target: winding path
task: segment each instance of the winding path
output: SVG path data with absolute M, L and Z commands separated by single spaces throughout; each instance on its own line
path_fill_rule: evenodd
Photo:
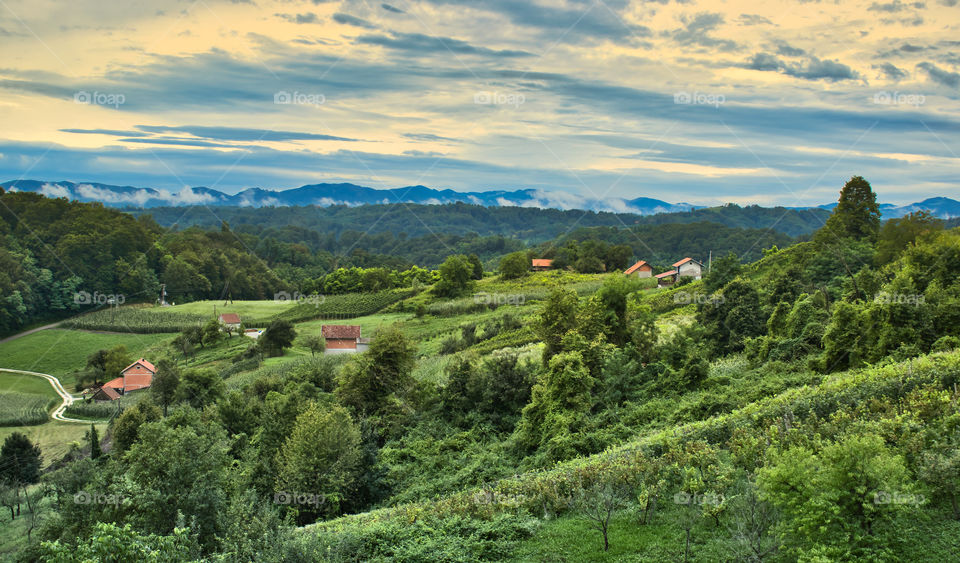
M 55 391 L 63 400 L 61 404 L 54 411 L 51 416 L 55 420 L 63 422 L 71 422 L 88 424 L 92 421 L 64 417 L 63 414 L 66 408 L 72 404 L 77 399 L 67 392 L 57 378 L 52 375 L 29 371 L 0 368 L 0 372 L 5 372 L 29 375 L 37 376 L 47 379 Z
M 0 339 L 0 343 L 2 343 L 10 341 L 44 330 L 55 328 L 61 325 L 62 321 L 60 321 L 53 323 L 35 328 L 22 332 Z

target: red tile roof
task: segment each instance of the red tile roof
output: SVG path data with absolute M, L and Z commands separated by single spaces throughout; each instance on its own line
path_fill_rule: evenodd
M 105 387 L 122 390 L 125 392 L 147 388 L 151 386 L 152 382 L 152 376 L 148 374 L 135 374 L 126 376 L 126 385 L 124 382 L 124 377 L 118 377 L 104 384 Z
M 128 370 L 139 363 L 152 372 L 156 374 L 156 369 L 154 365 L 150 362 L 145 360 L 144 358 L 140 358 L 122 370 L 121 369 L 121 373 L 122 373 Z
M 120 399 L 120 395 L 112 388 L 107 386 L 104 386 L 95 390 L 93 394 L 94 398 L 98 393 L 103 393 L 110 401 Z
M 681 265 L 691 261 L 700 264 L 700 262 L 688 257 L 685 258 L 671 265 L 675 268 L 680 266 Z
M 552 266 L 552 259 L 532 259 L 532 267 L 546 267 L 548 268 Z
M 669 270 L 671 271 L 664 272 L 655 276 L 657 278 L 661 278 L 673 275 L 675 275 L 678 273 L 677 270 Z
M 356 339 L 361 337 L 361 327 L 358 325 L 323 325 L 321 328 L 321 334 L 324 339 Z
M 623 272 L 628 275 L 633 273 L 642 267 L 645 266 L 652 269 L 652 268 L 645 260 L 641 260 L 637 262 L 632 266 Z
M 241 320 L 239 315 L 235 313 L 226 313 L 220 315 L 220 321 L 226 324 L 240 324 Z

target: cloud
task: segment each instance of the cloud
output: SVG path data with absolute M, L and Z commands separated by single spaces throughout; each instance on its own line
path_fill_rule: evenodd
M 352 15 L 338 12 L 333 15 L 332 19 L 338 23 L 368 29 L 377 29 L 377 26 L 366 20 Z
M 755 14 L 741 14 L 738 20 L 740 24 L 746 26 L 769 25 L 775 25 L 772 21 L 765 17 Z
M 71 198 L 72 194 L 68 188 L 55 184 L 48 184 L 43 185 L 40 190 L 40 193 L 46 197 L 53 198 Z
M 404 133 L 403 137 L 418 141 L 433 142 L 438 142 L 459 143 L 463 140 L 453 138 L 424 133 L 414 134 L 416 133 Z
M 893 0 L 892 2 L 886 3 L 879 3 L 875 2 L 868 7 L 868 11 L 874 11 L 892 13 L 897 13 L 911 9 L 922 9 L 926 7 L 924 2 L 905 3 L 900 0 Z
M 850 67 L 838 61 L 823 60 L 811 55 L 798 62 L 786 62 L 771 54 L 760 52 L 753 55 L 742 67 L 752 70 L 765 71 L 776 71 L 792 77 L 808 80 L 820 80 L 835 81 L 860 79 L 860 75 Z
M 295 14 L 274 14 L 278 17 L 292 23 L 301 24 L 310 24 L 321 23 L 322 21 L 316 13 L 308 12 L 309 13 Z
M 710 33 L 725 22 L 722 14 L 704 12 L 697 14 L 691 19 L 685 23 L 685 27 L 674 31 L 673 39 L 682 45 L 696 45 L 716 48 L 722 51 L 732 51 L 738 48 L 738 44 L 734 41 L 712 37 Z
M 873 67 L 880 70 L 886 78 L 897 81 L 908 76 L 907 72 L 902 70 L 889 62 L 886 62 L 881 65 Z
M 525 51 L 513 50 L 497 50 L 484 47 L 479 47 L 458 39 L 431 36 L 418 33 L 402 33 L 394 32 L 392 36 L 380 35 L 364 35 L 357 38 L 357 43 L 375 45 L 386 47 L 393 49 L 426 54 L 435 53 L 450 53 L 476 55 L 484 55 L 502 57 L 524 57 L 533 56 L 533 54 Z
M 386 3 L 382 3 L 381 8 L 387 11 L 398 14 L 405 14 L 405 11 L 394 6 Z
M 167 133 L 172 132 L 185 133 L 202 138 L 227 141 L 280 141 L 313 140 L 356 141 L 356 139 L 311 133 L 247 128 L 202 126 L 161 126 L 139 125 L 135 129 L 152 133 Z
M 931 80 L 939 84 L 952 88 L 957 88 L 960 84 L 960 73 L 946 71 L 929 62 L 922 62 L 916 66 L 926 71 Z
M 793 57 L 801 56 L 807 53 L 803 49 L 794 47 L 790 45 L 784 41 L 777 41 L 777 53 L 781 55 Z
M 483 2 L 472 0 L 427 0 L 433 4 L 441 6 L 455 5 L 496 14 L 508 20 L 512 24 L 539 30 L 552 42 L 560 40 L 571 43 L 606 41 L 634 43 L 640 38 L 652 36 L 652 32 L 648 27 L 629 22 L 616 10 L 626 8 L 623 2 L 577 2 L 574 8 L 561 7 L 532 1 L 502 0 L 487 0 Z
M 105 129 L 59 129 L 59 131 L 63 132 L 79 134 L 91 134 L 117 136 L 130 137 L 142 137 L 147 136 L 150 134 L 140 131 Z

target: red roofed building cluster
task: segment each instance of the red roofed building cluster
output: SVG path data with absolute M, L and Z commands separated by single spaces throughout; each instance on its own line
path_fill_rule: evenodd
M 321 337 L 324 338 L 326 345 L 326 353 L 347 353 L 365 351 L 369 343 L 369 339 L 361 338 L 361 327 L 358 325 L 323 325 L 321 328 Z
M 129 392 L 149 388 L 152 384 L 153 377 L 156 373 L 156 367 L 144 358 L 140 358 L 122 370 L 119 377 L 107 382 L 93 393 L 94 400 L 114 400 Z

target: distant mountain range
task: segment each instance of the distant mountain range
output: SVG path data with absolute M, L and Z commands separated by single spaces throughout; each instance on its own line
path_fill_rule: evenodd
M 0 187 L 9 191 L 37 192 L 49 197 L 61 197 L 86 202 L 96 201 L 112 207 L 150 207 L 205 205 L 250 207 L 321 206 L 401 203 L 438 204 L 461 202 L 487 206 L 509 206 L 591 210 L 644 215 L 689 211 L 702 208 L 688 203 L 670 203 L 657 199 L 642 197 L 631 199 L 618 198 L 592 199 L 567 193 L 528 189 L 510 191 L 462 192 L 434 189 L 421 185 L 390 189 L 376 189 L 348 183 L 327 183 L 307 185 L 285 190 L 247 189 L 232 195 L 204 187 L 186 188 L 176 193 L 150 188 L 64 181 L 50 182 L 34 180 L 18 180 L 0 183 Z M 960 216 L 960 202 L 946 197 L 936 197 L 903 206 L 880 204 L 884 218 L 899 217 L 916 210 L 926 210 L 938 217 L 946 219 Z M 830 210 L 837 204 L 832 203 L 815 207 Z M 796 207 L 793 209 L 807 209 L 811 207 Z

